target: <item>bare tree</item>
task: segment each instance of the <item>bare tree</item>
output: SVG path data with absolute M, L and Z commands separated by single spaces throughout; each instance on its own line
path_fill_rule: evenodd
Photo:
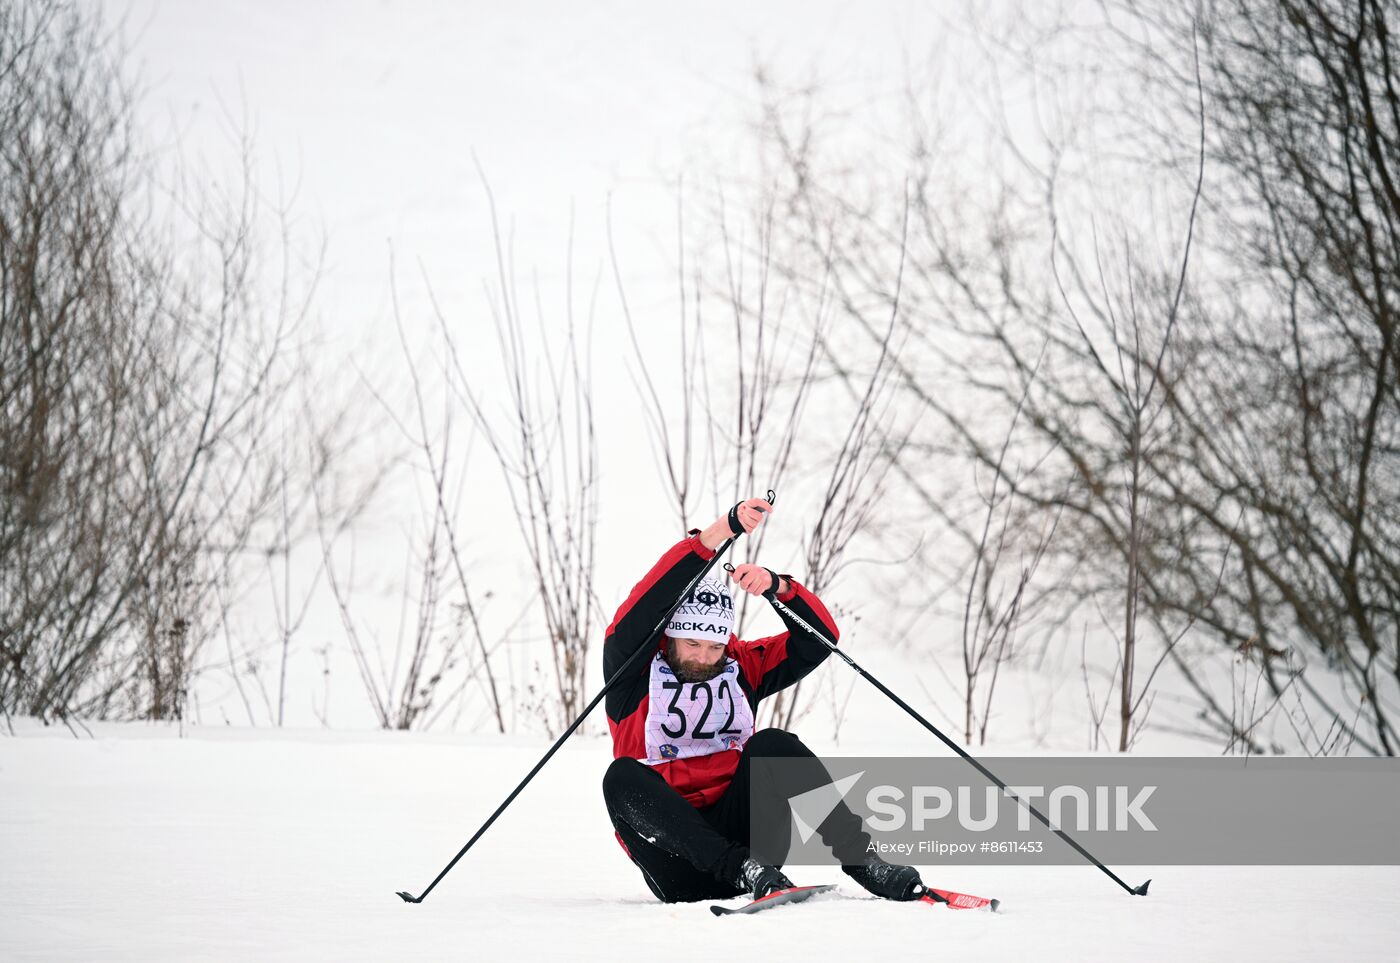
M 1398 749 L 1390 718 L 1400 705 L 1400 655 L 1395 604 L 1400 541 L 1393 513 L 1397 418 L 1394 331 L 1400 197 L 1392 186 L 1399 139 L 1390 35 L 1397 9 L 1390 3 L 1289 2 L 1263 9 L 1241 2 L 1205 3 L 1194 20 L 1171 10 L 1126 6 L 1130 19 L 1106 18 L 1101 49 L 1123 50 L 1144 89 L 1184 113 L 1195 106 L 1181 55 L 1200 33 L 1202 87 L 1212 120 L 1202 148 L 1217 175 L 1210 206 L 1207 258 L 1217 276 L 1201 288 L 1210 295 L 1184 307 L 1194 316 L 1178 347 L 1191 366 L 1163 385 L 1164 415 L 1174 426 L 1171 442 L 1149 459 L 1163 502 L 1183 523 L 1165 542 L 1173 547 L 1147 590 L 1155 609 L 1186 619 L 1258 668 L 1267 698 L 1243 700 L 1213 684 L 1178 650 L 1171 657 L 1206 706 L 1205 719 L 1235 746 L 1267 746 L 1261 730 L 1238 706 L 1260 702 L 1285 719 L 1308 752 L 1325 745 L 1391 755 Z
M 1001 667 L 1016 656 L 1016 636 L 1023 620 L 1036 602 L 1031 583 L 1054 538 L 1061 512 L 1037 518 L 1038 512 L 1018 513 L 1014 494 L 1009 490 L 1027 487 L 1021 471 L 1005 464 L 1024 402 L 1039 369 L 1039 358 L 1032 368 L 996 459 L 985 501 L 986 509 L 973 553 L 962 616 L 962 660 L 964 687 L 964 740 L 971 745 L 975 730 L 979 744 L 985 744 L 992 711 L 992 704 Z M 1024 547 L 1013 576 L 1008 579 L 1004 570 L 1005 554 Z M 1038 521 L 1041 529 L 1033 538 L 1019 532 L 1020 525 Z M 1002 488 L 1004 476 L 1012 479 L 1006 490 Z M 1035 465 L 1024 470 L 1033 474 Z M 985 687 L 978 687 L 985 677 Z
M 496 285 L 486 291 L 509 405 L 503 416 L 487 405 L 481 386 L 481 372 L 472 367 L 476 354 L 460 344 L 443 311 L 434 304 L 435 318 L 442 341 L 442 377 L 449 396 L 461 404 L 496 460 L 534 578 L 534 590 L 550 652 L 548 688 L 543 690 L 531 680 L 524 687 L 529 709 L 551 733 L 560 731 L 577 716 L 587 701 L 587 653 L 601 609 L 593 586 L 598 508 L 598 446 L 593 412 L 591 347 L 598 280 L 594 281 L 586 327 L 577 318 L 571 217 L 562 345 L 553 343 L 537 283 L 533 292 L 535 324 L 527 323 L 511 255 L 502 234 L 490 185 L 477 165 L 490 207 L 496 256 Z M 453 513 L 438 496 L 451 558 L 464 598 L 469 598 L 461 551 L 463 535 L 452 522 Z M 485 674 L 500 717 L 500 699 L 475 614 L 471 615 Z M 440 493 L 446 465 L 446 433 L 433 477 Z M 423 449 L 432 462 L 432 446 Z
M 291 236 L 287 204 L 263 188 L 246 137 L 235 175 L 217 182 L 174 156 L 146 151 L 133 129 L 135 96 L 119 39 L 80 4 L 23 0 L 0 7 L 0 505 L 0 706 L 51 719 L 85 715 L 184 719 L 197 676 L 210 667 L 240 673 L 237 657 L 218 667 L 203 657 L 208 642 L 227 627 L 225 607 L 263 567 L 268 548 L 305 534 L 306 479 L 335 471 L 346 437 L 321 416 L 292 417 L 314 340 L 307 323 L 321 252 Z M 308 458 L 285 458 L 283 440 L 316 449 Z

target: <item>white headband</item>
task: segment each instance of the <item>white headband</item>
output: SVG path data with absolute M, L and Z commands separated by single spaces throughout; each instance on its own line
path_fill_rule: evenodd
M 734 607 L 732 597 L 722 582 L 713 576 L 706 576 L 673 615 L 667 627 L 667 634 L 674 637 L 727 643 L 732 635 L 734 623 Z

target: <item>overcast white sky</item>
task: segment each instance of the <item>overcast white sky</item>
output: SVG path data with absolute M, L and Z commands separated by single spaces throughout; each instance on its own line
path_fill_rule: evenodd
M 124 15 L 149 88 L 144 110 L 154 128 L 175 126 L 190 153 L 227 156 L 228 112 L 251 119 L 260 158 L 301 177 L 300 209 L 322 220 L 332 241 L 332 291 L 346 291 L 341 278 L 383 281 L 387 240 L 407 255 L 424 258 L 436 278 L 471 273 L 481 248 L 484 201 L 470 155 L 478 154 L 505 214 L 516 220 L 521 239 L 562 237 L 570 201 L 578 207 L 580 242 L 589 244 L 611 191 L 624 238 L 653 236 L 671 242 L 674 206 L 667 181 L 680 173 L 703 177 L 732 149 L 732 139 L 752 113 L 751 67 L 757 59 L 797 74 L 815 68 L 833 84 L 898 87 L 905 52 L 930 43 L 942 13 L 923 4 L 739 3 L 668 5 L 637 3 L 390 3 L 382 2 L 105 0 L 109 16 Z

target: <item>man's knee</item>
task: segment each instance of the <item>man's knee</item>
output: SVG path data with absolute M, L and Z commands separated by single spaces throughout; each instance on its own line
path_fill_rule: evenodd
M 635 758 L 621 757 L 613 760 L 605 772 L 602 782 L 602 787 L 605 799 L 610 801 L 615 799 L 630 786 L 634 786 L 638 777 L 644 774 L 647 767 Z
M 745 750 L 754 754 L 779 756 L 808 755 L 812 754 L 796 735 L 785 730 L 774 727 L 760 730 L 754 733 L 745 745 Z

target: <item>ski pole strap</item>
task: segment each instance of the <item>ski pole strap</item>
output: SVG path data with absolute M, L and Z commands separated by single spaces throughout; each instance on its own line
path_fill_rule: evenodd
M 736 536 L 744 534 L 744 530 L 742 525 L 738 519 L 737 512 L 742 502 L 735 504 L 729 511 L 727 518 L 731 533 Z
M 727 518 L 731 533 L 736 536 L 745 534 L 744 528 L 739 521 L 737 513 L 739 508 L 743 505 L 742 501 L 735 504 L 729 511 Z M 766 492 L 766 499 L 771 507 L 775 501 L 775 492 L 771 489 Z
M 773 570 L 769 568 L 765 568 L 771 579 L 771 584 L 768 590 L 762 594 L 771 601 L 775 601 L 780 583 L 780 576 Z

